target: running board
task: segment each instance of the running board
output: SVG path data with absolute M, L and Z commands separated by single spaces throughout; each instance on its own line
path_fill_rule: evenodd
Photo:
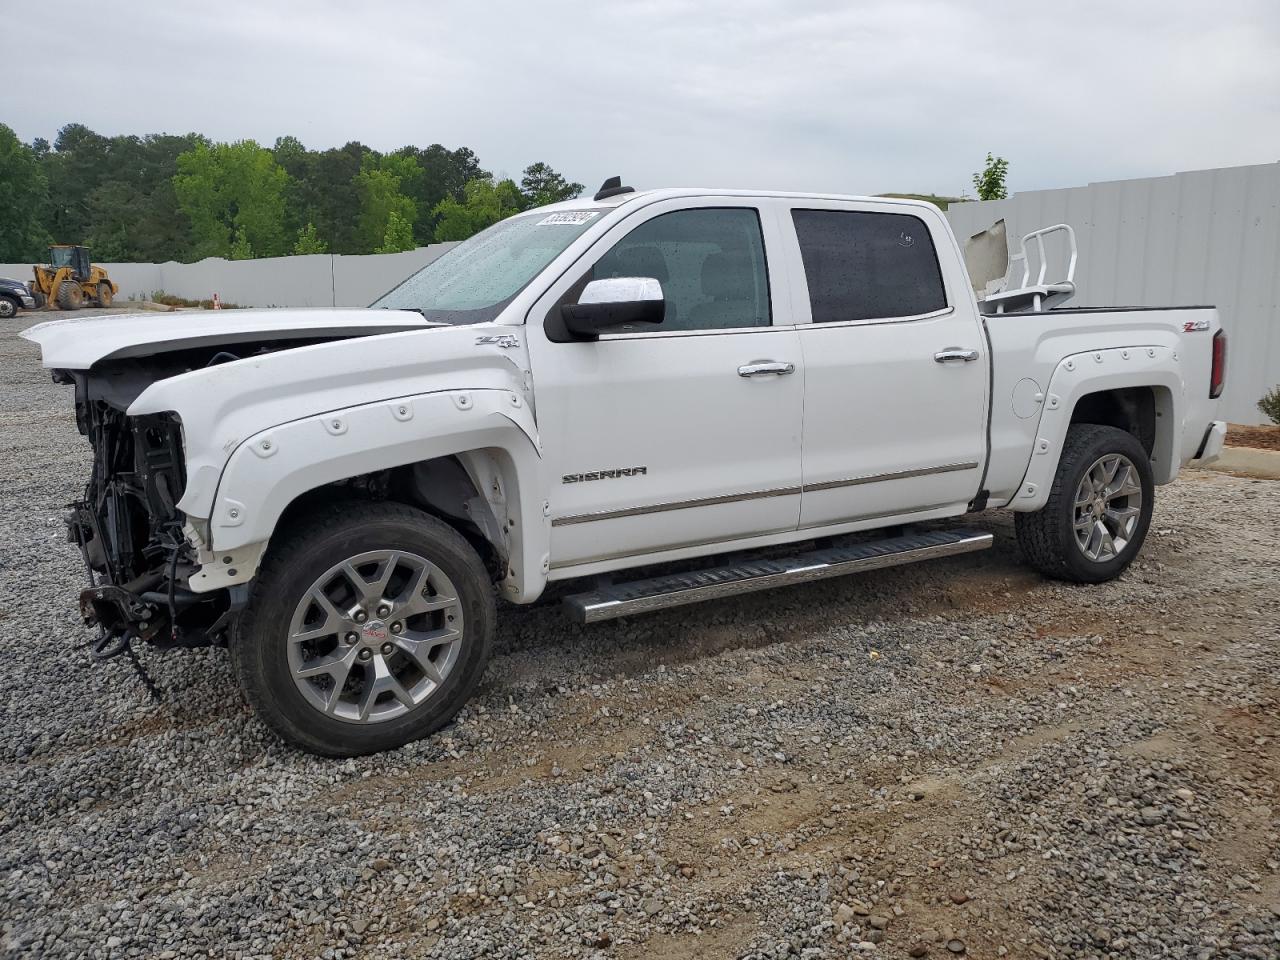
M 608 586 L 590 592 L 566 596 L 563 601 L 571 616 L 580 622 L 588 623 L 744 593 L 987 549 L 994 541 L 991 533 L 969 529 L 919 532 L 855 545 L 818 549 L 781 558 L 758 559 L 680 574 L 667 575 Z

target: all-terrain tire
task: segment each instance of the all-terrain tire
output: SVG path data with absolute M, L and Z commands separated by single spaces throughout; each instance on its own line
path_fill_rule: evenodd
M 1047 502 L 1041 510 L 1033 513 L 1015 513 L 1015 527 L 1018 544 L 1027 562 L 1046 577 L 1079 583 L 1099 583 L 1115 578 L 1128 567 L 1142 547 L 1151 519 L 1154 485 L 1148 454 L 1134 435 L 1114 427 L 1094 424 L 1074 424 L 1069 427 Z M 1075 526 L 1077 517 L 1076 494 L 1086 473 L 1103 458 L 1117 453 L 1133 464 L 1139 480 L 1141 500 L 1136 526 L 1122 549 L 1107 559 L 1091 559 L 1077 540 Z
M 71 281 L 62 281 L 58 286 L 56 301 L 59 307 L 64 310 L 79 310 L 84 302 L 83 292 L 79 284 Z
M 269 548 L 229 644 L 231 660 L 245 697 L 258 716 L 283 739 L 309 752 L 330 757 L 348 757 L 392 749 L 425 736 L 445 725 L 470 697 L 482 675 L 490 653 L 496 617 L 493 585 L 485 566 L 471 545 L 453 528 L 421 510 L 399 503 L 352 501 L 328 506 L 289 530 Z M 289 661 L 290 631 L 296 608 L 315 582 L 336 564 L 370 551 L 402 551 L 422 557 L 439 568 L 455 588 L 463 625 L 460 647 L 448 673 L 426 700 L 399 716 L 377 722 L 356 722 L 325 714 L 300 690 Z
M 103 281 L 98 284 L 97 290 L 96 305 L 99 307 L 107 307 L 111 306 L 113 299 L 113 291 L 110 283 Z

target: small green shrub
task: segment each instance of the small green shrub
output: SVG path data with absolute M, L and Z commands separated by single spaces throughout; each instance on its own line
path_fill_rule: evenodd
M 1280 424 L 1280 384 L 1268 392 L 1258 401 L 1257 405 L 1260 411 L 1265 415 L 1270 418 L 1273 423 Z

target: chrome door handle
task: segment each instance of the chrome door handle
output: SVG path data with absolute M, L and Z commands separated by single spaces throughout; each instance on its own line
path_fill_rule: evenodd
M 746 364 L 738 367 L 738 375 L 745 378 L 766 375 L 788 375 L 794 373 L 795 369 L 794 363 L 774 361 L 759 361 Z
M 970 362 L 979 359 L 979 352 L 975 349 L 968 349 L 957 347 L 950 347 L 934 354 L 934 362 L 943 363 L 958 361 Z

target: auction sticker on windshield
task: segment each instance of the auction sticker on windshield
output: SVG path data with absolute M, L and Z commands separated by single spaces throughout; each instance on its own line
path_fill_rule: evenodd
M 537 226 L 548 225 L 579 225 L 587 222 L 599 214 L 594 211 L 572 211 L 551 214 L 538 222 Z

